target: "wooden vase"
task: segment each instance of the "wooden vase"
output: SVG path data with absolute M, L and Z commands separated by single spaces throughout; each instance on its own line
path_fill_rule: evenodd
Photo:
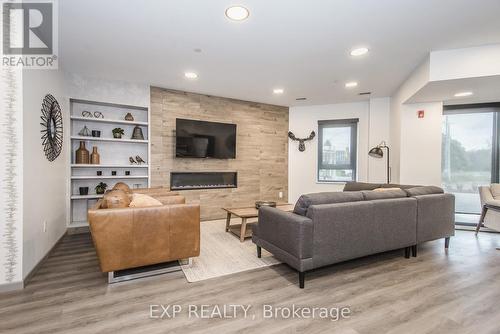
M 80 146 L 76 151 L 76 164 L 89 164 L 89 151 L 86 149 L 84 141 L 80 141 Z
M 100 156 L 98 152 L 97 151 L 97 147 L 95 146 L 94 145 L 93 150 L 90 159 L 91 162 L 89 163 L 94 164 L 100 164 Z

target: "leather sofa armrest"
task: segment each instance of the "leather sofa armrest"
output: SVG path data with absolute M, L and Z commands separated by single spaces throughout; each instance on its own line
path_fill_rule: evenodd
M 312 257 L 312 245 L 313 223 L 309 218 L 289 212 L 286 212 L 275 208 L 267 207 L 261 207 L 259 210 L 258 224 L 254 230 L 255 240 L 261 239 L 277 247 L 299 259 L 304 259 Z
M 190 257 L 197 257 L 200 253 L 200 208 L 199 204 L 175 204 L 165 206 L 169 211 L 169 218 L 171 222 L 170 227 L 170 248 L 171 256 L 178 259 Z

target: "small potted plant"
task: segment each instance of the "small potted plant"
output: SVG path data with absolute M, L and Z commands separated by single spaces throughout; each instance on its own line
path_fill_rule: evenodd
M 107 188 L 107 184 L 102 182 L 100 182 L 95 188 L 96 194 L 104 194 L 104 193 Z
M 124 134 L 124 130 L 121 128 L 116 128 L 112 130 L 113 136 L 114 138 L 121 139 Z

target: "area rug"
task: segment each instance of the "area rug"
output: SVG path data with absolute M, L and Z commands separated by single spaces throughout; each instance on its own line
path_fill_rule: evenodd
M 256 246 L 252 243 L 251 239 L 246 239 L 242 244 L 237 237 L 231 233 L 225 231 L 225 220 L 217 220 L 215 221 L 202 222 L 200 229 L 201 234 L 200 247 L 200 257 L 194 258 L 191 266 L 183 265 L 181 267 L 188 282 L 195 282 L 236 273 L 278 264 L 281 263 L 268 252 L 262 249 L 262 257 L 257 259 L 256 252 Z

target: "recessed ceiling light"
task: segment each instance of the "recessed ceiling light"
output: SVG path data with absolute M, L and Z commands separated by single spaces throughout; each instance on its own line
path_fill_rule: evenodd
M 353 56 L 360 56 L 365 54 L 368 53 L 369 49 L 365 47 L 360 47 L 362 48 L 358 48 L 351 50 L 350 55 Z
M 359 84 L 356 82 L 347 82 L 345 85 L 346 88 L 352 88 L 357 86 Z
M 193 72 L 185 72 L 185 74 L 184 74 L 186 78 L 191 79 L 197 79 L 198 77 L 197 73 Z
M 225 12 L 225 15 L 230 19 L 236 21 L 242 21 L 248 18 L 249 17 L 249 13 L 248 9 L 242 6 L 232 6 L 228 8 L 227 8 Z
M 465 97 L 473 95 L 473 93 L 469 91 L 465 91 L 467 92 L 460 92 L 455 94 L 454 96 L 457 97 Z
M 284 93 L 284 89 L 280 88 L 275 88 L 277 89 L 273 89 L 273 93 L 276 94 L 282 94 Z

